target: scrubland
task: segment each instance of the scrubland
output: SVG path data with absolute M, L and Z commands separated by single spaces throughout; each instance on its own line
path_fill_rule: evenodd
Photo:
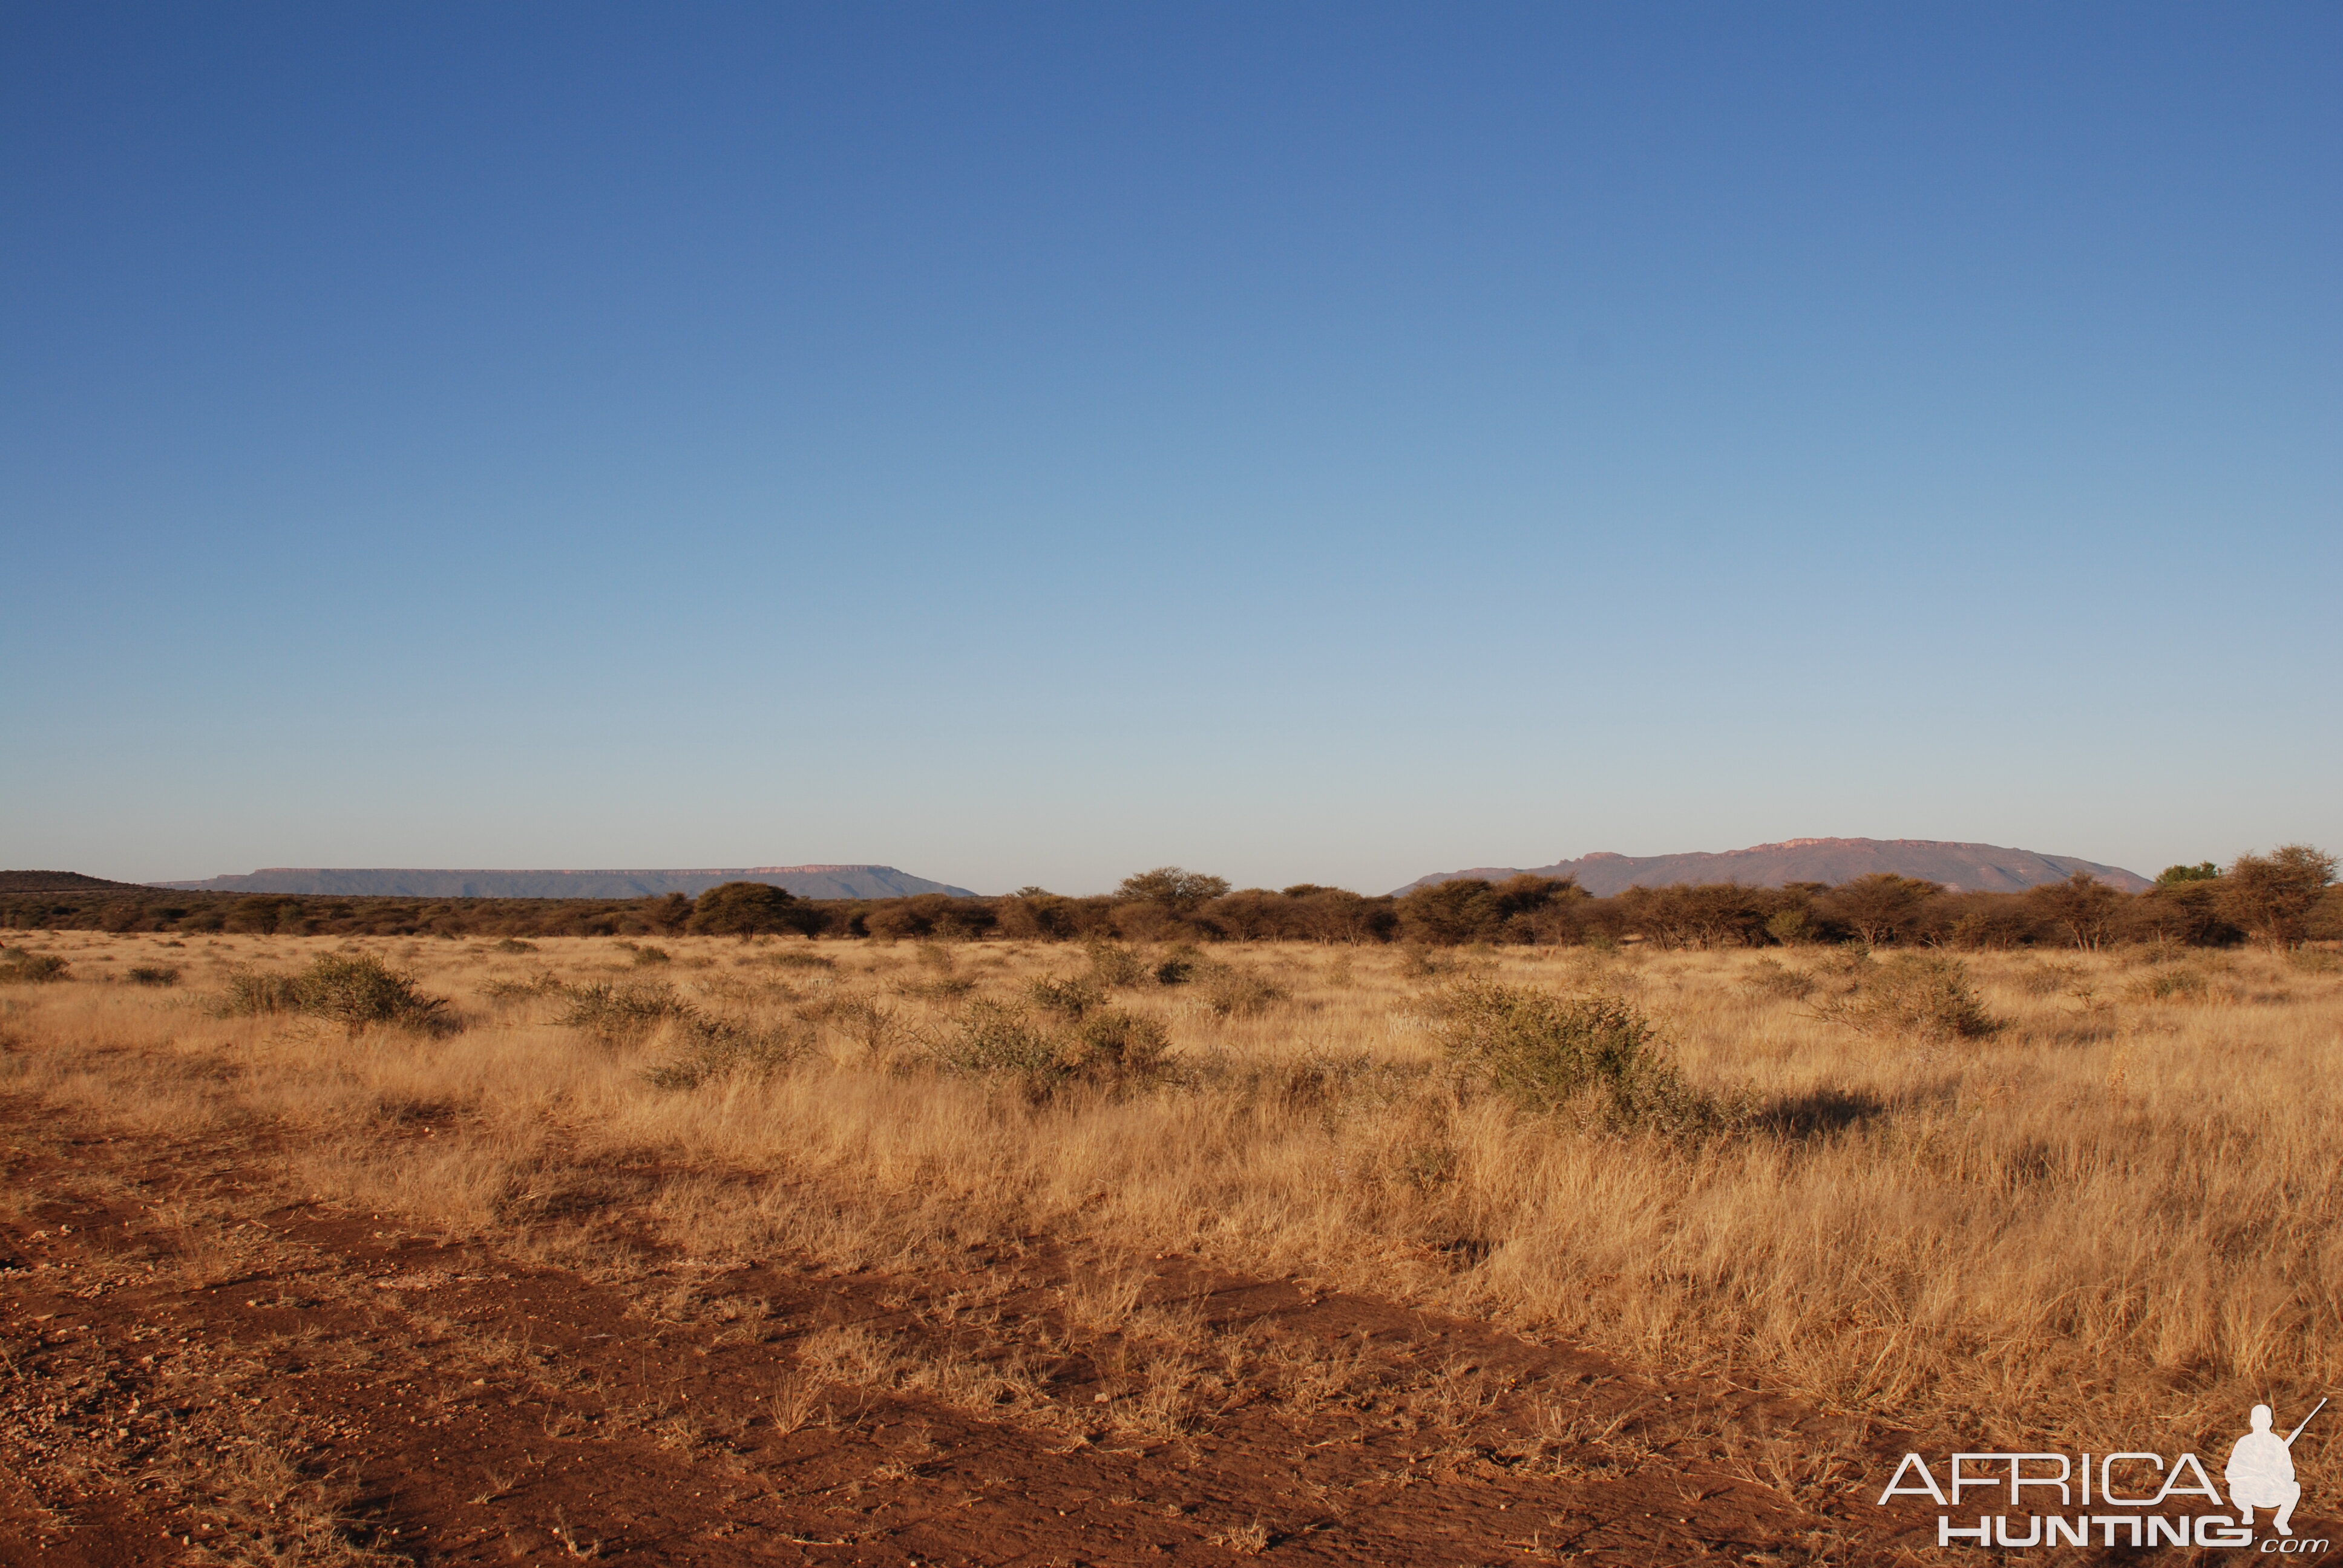
M 1443 1310 L 1667 1372 L 1780 1390 L 1901 1427 L 2079 1446 L 2230 1425 L 2255 1401 L 2298 1411 L 2343 1377 L 2343 965 L 2330 953 L 2131 949 L 1946 959 L 1926 977 L 1959 1004 L 1896 1006 L 1886 967 L 1826 950 L 1415 949 L 1275 944 L 1222 950 L 666 938 L 652 948 L 602 938 L 511 941 L 51 933 L 25 940 L 36 976 L 0 988 L 0 1084 L 130 1137 L 230 1126 L 266 1132 L 291 1190 L 457 1234 L 497 1235 L 588 1268 L 613 1232 L 575 1197 L 622 1166 L 625 1223 L 691 1260 L 794 1257 L 917 1275 L 1002 1241 L 1045 1237 L 1093 1261 L 1071 1312 L 1117 1323 L 1138 1310 L 1116 1260 L 1182 1254 L 1224 1269 Z M 1623 1114 L 1589 1093 L 1520 1095 L 1454 1051 L 1457 1000 L 1478 985 L 1605 1000 L 1643 1021 L 1694 1116 Z M 415 1010 L 303 1008 L 293 983 L 321 958 L 371 955 L 410 983 Z M 823 1380 L 950 1382 L 841 1329 L 799 1351 L 813 1382 L 776 1397 L 805 1417 Z M 1179 1380 L 1167 1381 L 1151 1419 L 1179 1424 Z

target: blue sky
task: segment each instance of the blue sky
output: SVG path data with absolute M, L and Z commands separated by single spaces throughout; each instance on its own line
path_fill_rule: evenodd
M 278 865 L 621 867 L 879 860 L 974 888 L 1090 890 L 1164 861 L 1273 886 L 1305 879 L 1380 890 L 1436 869 L 1840 834 L 1979 839 L 2155 869 L 2300 839 L 2342 849 L 2343 15 L 2336 6 L 7 6 L 0 11 L 0 863 L 156 879 Z

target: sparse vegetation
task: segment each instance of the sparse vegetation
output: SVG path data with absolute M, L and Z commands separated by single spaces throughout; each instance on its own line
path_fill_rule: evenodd
M 1099 944 L 908 945 L 664 935 L 658 977 L 616 971 L 608 938 L 538 938 L 525 971 L 494 944 L 417 943 L 377 957 L 327 939 L 250 932 L 196 938 L 166 957 L 185 983 L 239 1003 L 211 1018 L 159 990 L 66 982 L 12 992 L 5 1083 L 102 1124 L 198 1124 L 229 1116 L 283 1139 L 306 1191 L 350 1195 L 371 1211 L 492 1229 L 522 1222 L 526 1195 L 596 1191 L 623 1163 L 641 1215 L 689 1214 L 691 1254 L 952 1267 L 987 1238 L 1046 1237 L 1052 1245 L 1183 1255 L 1535 1328 L 1650 1366 L 1733 1368 L 1860 1411 L 1987 1420 L 2046 1436 L 2343 1379 L 2343 1321 L 2323 1282 L 2343 1200 L 2326 1177 L 2343 1145 L 2326 1042 L 2343 1025 L 2343 975 L 2322 945 L 2293 950 L 2109 943 L 1999 952 L 1595 941 L 1562 947 L 1199 944 L 1186 983 L 1161 978 L 1188 937 Z M 1110 1426 L 1192 1429 L 1208 1409 L 1209 1347 L 1161 1351 L 1115 1384 Z M 40 945 L 76 975 L 161 965 L 161 938 L 57 932 Z M 370 1027 L 414 1015 L 469 1021 L 462 1037 L 380 1027 L 360 1052 L 281 1013 Z M 1222 1014 L 1210 1004 L 1222 966 L 1262 981 L 1256 1005 Z M 375 1131 L 428 1117 L 396 1162 Z M 927 995 L 900 986 L 965 981 L 964 993 Z

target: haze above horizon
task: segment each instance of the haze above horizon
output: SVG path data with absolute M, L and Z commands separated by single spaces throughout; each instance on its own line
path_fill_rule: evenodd
M 159 881 L 259 867 L 890 865 L 961 886 L 1091 891 L 1163 862 L 1256 883 L 1393 887 L 1438 867 L 1727 849 L 1810 835 L 1985 841 L 2154 871 L 2298 839 L 2341 846 L 2343 309 L 2331 278 L 2343 237 L 2343 13 L 2330 6 L 1743 7 L 588 8 L 16 7 L 0 24 L 0 507 L 9 588 L 0 626 L 0 862 Z

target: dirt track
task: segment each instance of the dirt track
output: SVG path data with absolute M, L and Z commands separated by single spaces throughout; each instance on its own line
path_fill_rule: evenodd
M 1664 1384 L 1464 1322 L 1156 1260 L 1146 1296 L 1309 1374 L 1272 1384 L 1233 1376 L 1220 1408 L 1153 1435 L 1124 1414 L 1146 1392 L 1107 1337 L 1073 1354 L 1052 1325 L 1075 1267 L 1041 1238 L 969 1257 L 965 1275 L 910 1280 L 830 1272 L 787 1259 L 725 1271 L 639 1249 L 628 1269 L 564 1269 L 475 1241 L 423 1235 L 287 1191 L 275 1151 L 256 1141 L 113 1139 L 24 1099 L 0 1101 L 0 1149 L 19 1214 L 1 1231 L 0 1561 L 68 1565 L 175 1563 L 1094 1563 L 1270 1558 L 1291 1563 L 1478 1563 L 1567 1558 L 1620 1563 L 1862 1562 L 1900 1558 L 1853 1471 L 1815 1473 L 1801 1455 L 1894 1450 L 1792 1402 L 1712 1384 Z M 862 1375 L 809 1375 L 802 1350 L 822 1331 L 875 1346 L 957 1342 L 969 1357 L 1040 1346 L 1032 1405 L 996 1421 Z

